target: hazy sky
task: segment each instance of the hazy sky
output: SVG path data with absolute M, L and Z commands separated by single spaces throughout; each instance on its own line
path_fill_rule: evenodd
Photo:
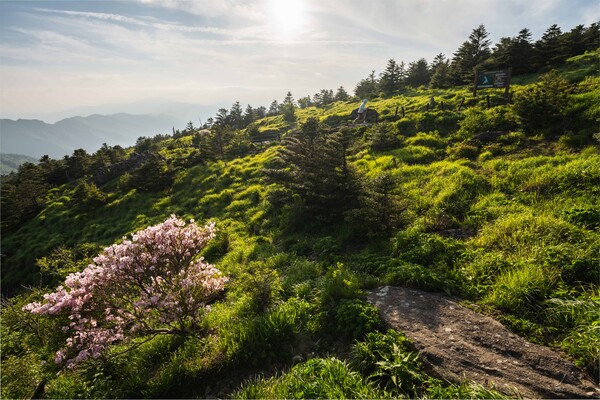
M 424 57 L 429 61 L 439 52 L 450 56 L 479 24 L 485 25 L 493 42 L 504 36 L 514 36 L 524 27 L 530 28 L 536 41 L 549 26 L 556 23 L 566 32 L 578 24 L 588 25 L 600 18 L 600 2 L 596 0 L 268 0 L 253 1 L 233 0 L 192 1 L 170 0 L 108 1 L 0 1 L 0 117 L 11 117 L 50 113 L 80 106 L 98 106 L 98 112 L 102 112 L 102 105 L 132 102 L 150 98 L 206 104 L 239 102 L 268 106 L 272 99 L 282 100 L 288 90 L 297 98 L 314 93 L 323 88 L 334 89 L 342 85 L 351 93 L 357 81 L 368 75 L 373 68 L 380 73 L 389 58 L 409 62 Z

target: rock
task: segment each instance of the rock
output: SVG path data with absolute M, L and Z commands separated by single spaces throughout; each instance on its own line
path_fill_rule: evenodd
M 367 113 L 366 117 L 365 122 L 374 123 L 378 122 L 379 113 L 375 110 L 370 108 L 367 108 Z M 357 108 L 352 111 L 351 115 L 351 119 L 353 120 L 357 118 L 358 114 L 358 108 Z
M 531 343 L 507 330 L 502 324 L 491 318 L 477 313 L 458 304 L 457 300 L 442 294 L 425 292 L 406 288 L 385 286 L 369 293 L 368 300 L 382 311 L 382 317 L 392 328 L 405 333 L 414 343 L 430 373 L 450 381 L 460 382 L 466 379 L 487 386 L 493 385 L 495 389 L 513 396 L 515 388 L 526 398 L 599 398 L 600 388 L 587 375 L 557 353 L 548 348 Z

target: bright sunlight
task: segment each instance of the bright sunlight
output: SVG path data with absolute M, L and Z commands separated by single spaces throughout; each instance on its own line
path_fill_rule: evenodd
M 303 0 L 269 0 L 268 5 L 269 11 L 269 15 L 273 23 L 274 29 L 284 38 L 290 38 L 295 36 L 299 33 L 305 22 L 305 6 Z

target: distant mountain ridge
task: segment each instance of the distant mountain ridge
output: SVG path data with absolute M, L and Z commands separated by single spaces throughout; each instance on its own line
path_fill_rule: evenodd
M 13 120 L 5 119 L 0 119 L 0 151 L 4 153 L 22 154 L 38 159 L 44 155 L 57 158 L 72 154 L 73 150 L 82 148 L 89 152 L 95 152 L 104 143 L 111 145 L 132 146 L 140 135 L 151 137 L 157 134 L 171 133 L 173 128 L 182 128 L 186 122 L 174 117 L 165 115 L 137 115 L 122 113 L 107 115 L 96 114 L 83 117 L 78 116 L 64 119 L 52 124 L 40 120 L 24 119 Z
M 0 175 L 8 174 L 11 172 L 17 171 L 19 166 L 26 162 L 30 162 L 35 163 L 39 160 L 36 158 L 20 154 L 14 154 L 0 153 Z

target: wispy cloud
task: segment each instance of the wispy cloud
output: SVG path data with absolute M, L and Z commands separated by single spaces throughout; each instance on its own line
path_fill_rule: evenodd
M 351 92 L 355 83 L 374 69 L 380 72 L 389 58 L 410 62 L 422 57 L 430 60 L 440 51 L 449 57 L 467 37 L 472 29 L 483 23 L 495 41 L 504 36 L 515 36 L 521 28 L 529 27 L 537 38 L 554 22 L 567 30 L 579 23 L 598 21 L 599 11 L 593 0 L 441 0 L 302 0 L 303 20 L 291 34 L 284 34 L 286 20 L 278 20 L 272 3 L 286 0 L 228 0 L 210 1 L 164 0 L 139 0 L 135 2 L 4 2 L 0 1 L 0 74 L 3 110 L 56 107 L 72 103 L 107 103 L 112 98 L 126 99 L 145 96 L 207 102 L 235 101 L 264 103 L 273 98 L 280 98 L 290 89 L 296 97 L 343 85 Z

